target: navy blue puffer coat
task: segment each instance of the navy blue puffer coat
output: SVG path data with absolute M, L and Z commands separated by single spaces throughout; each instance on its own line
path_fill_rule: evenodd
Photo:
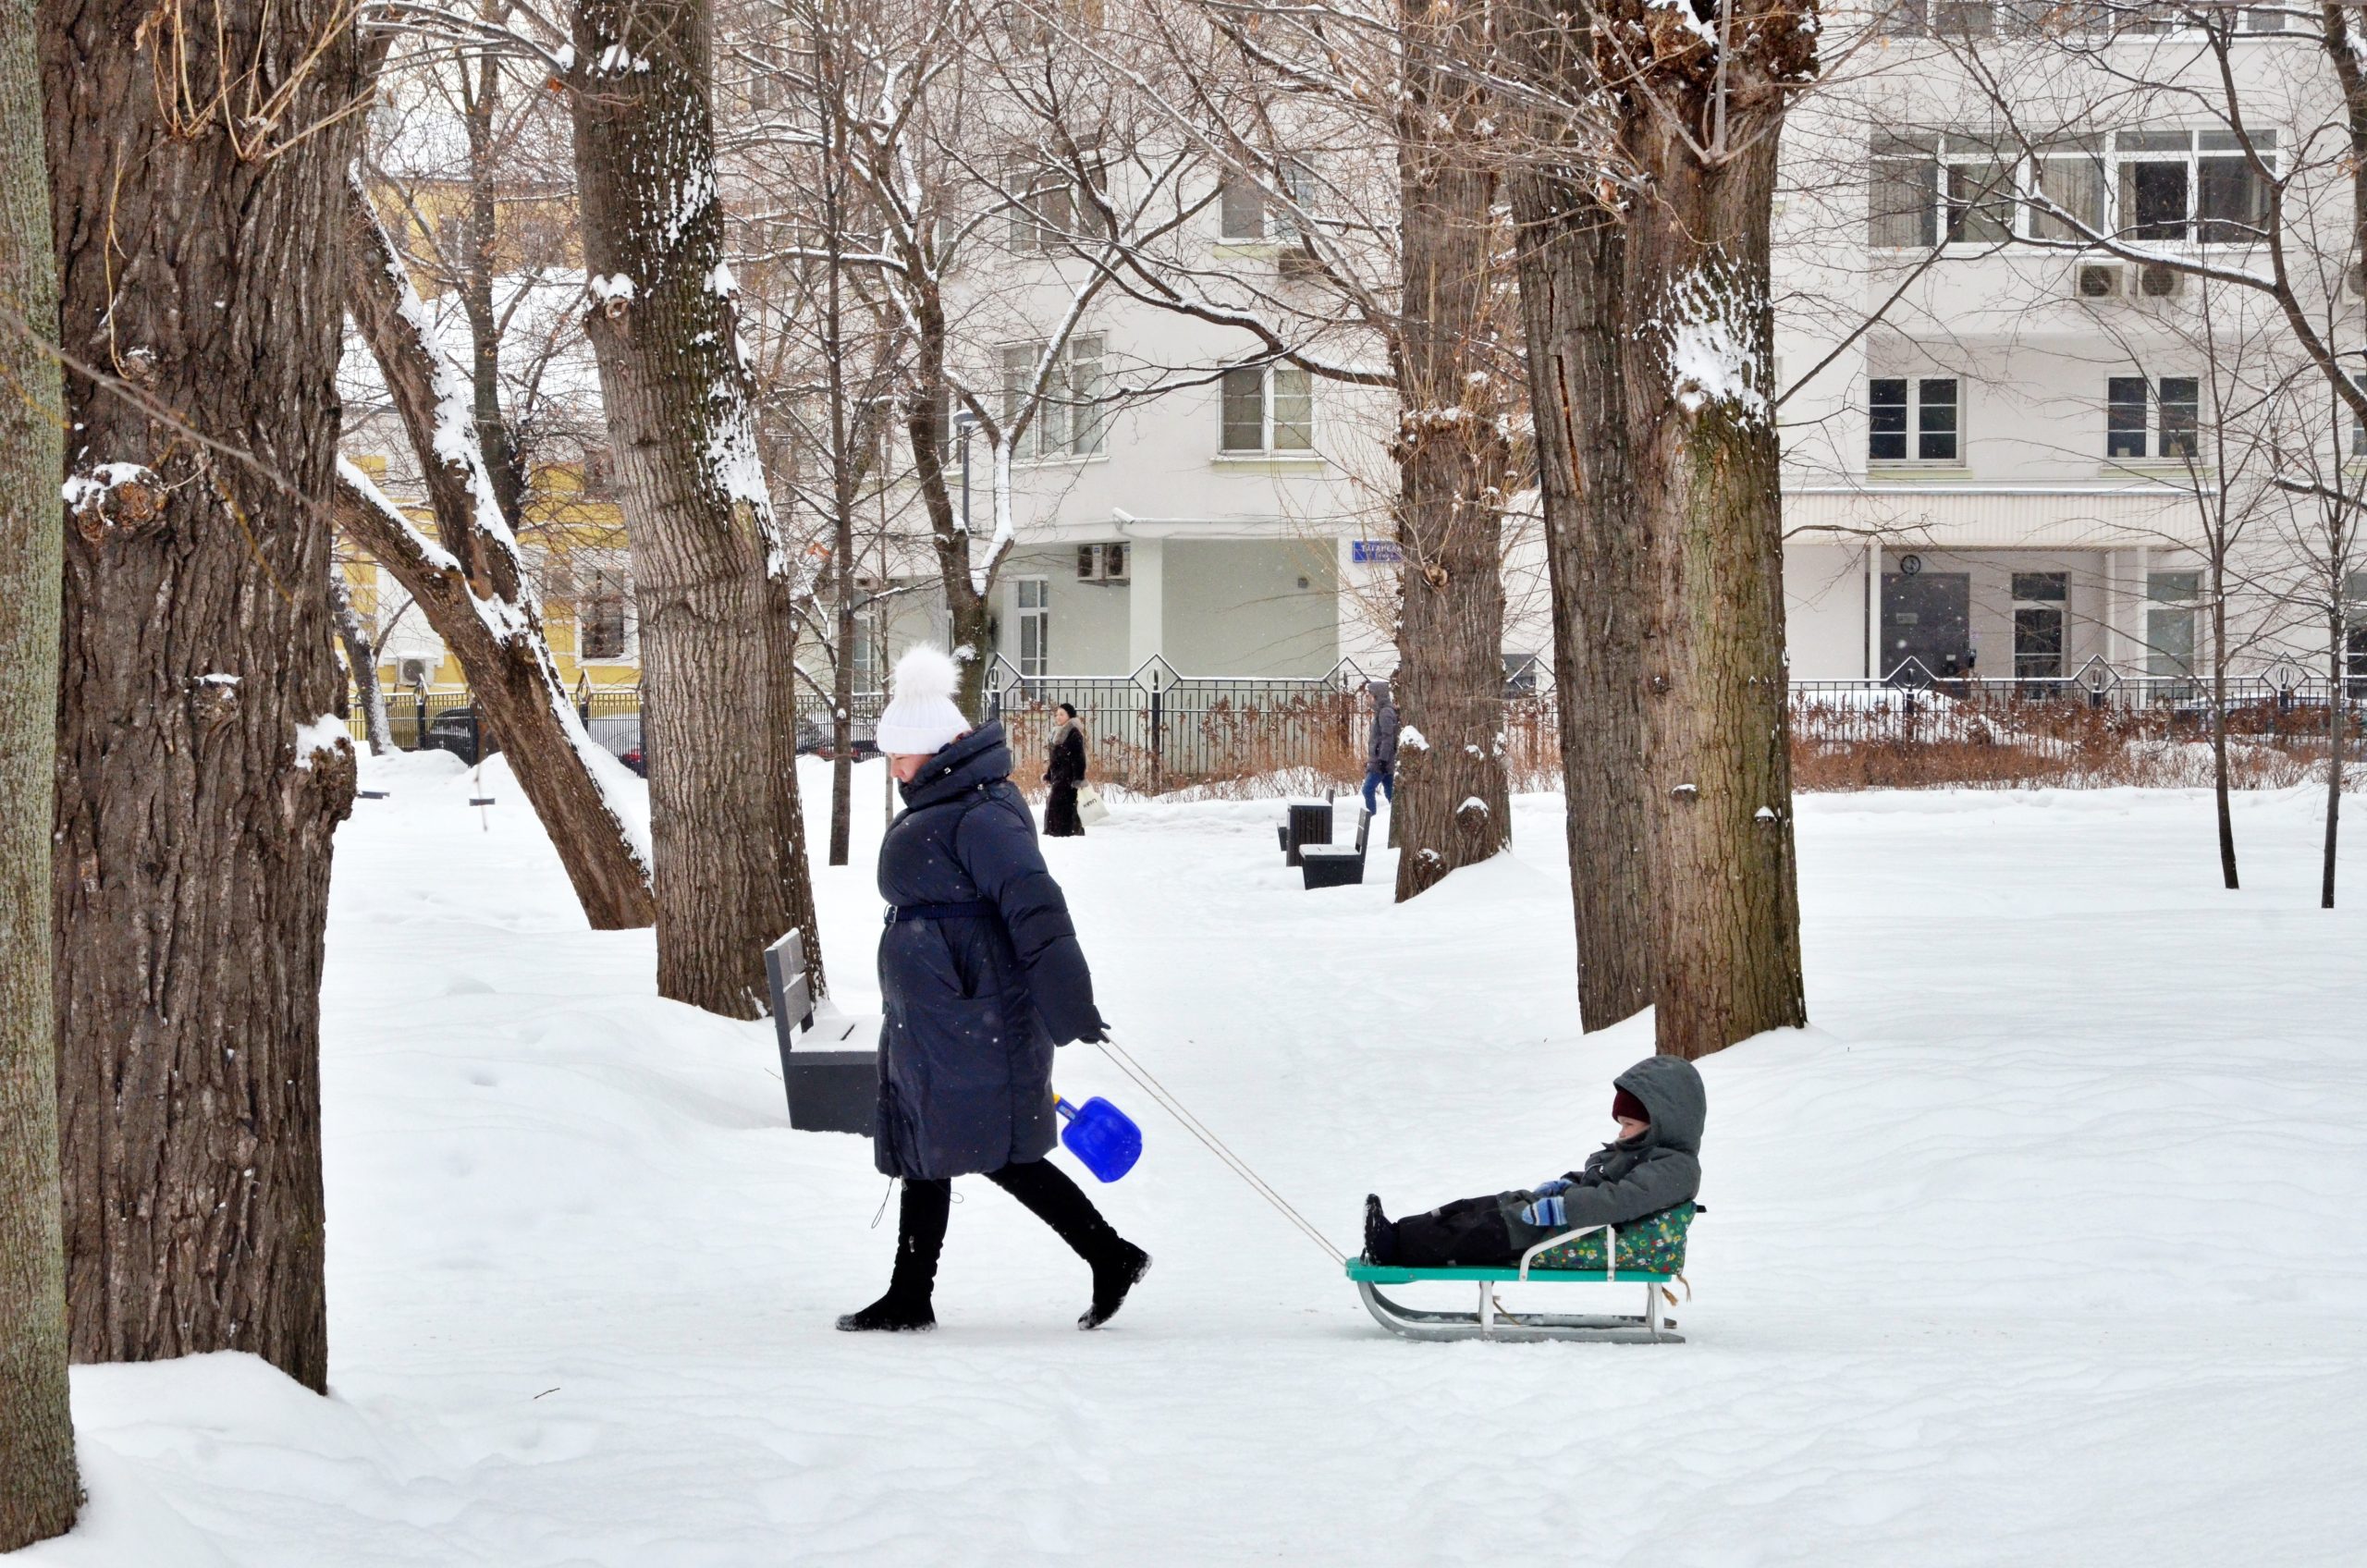
M 878 1170 L 900 1178 L 941 1179 L 1043 1158 L 1057 1140 L 1050 1068 L 1054 1045 L 1101 1035 L 1089 973 L 1062 894 L 1044 865 L 1029 808 L 1008 777 L 1012 760 L 1000 722 L 992 722 L 938 751 L 902 792 L 906 806 L 885 832 L 878 866 L 879 892 L 895 908 L 984 903 L 991 909 L 944 918 L 899 919 L 886 926 L 878 954 L 884 1011 L 875 1151 Z

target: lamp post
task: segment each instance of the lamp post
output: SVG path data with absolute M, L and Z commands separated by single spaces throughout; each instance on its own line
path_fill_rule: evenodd
M 953 412 L 951 423 L 953 433 L 960 445 L 962 475 L 962 517 L 964 534 L 969 534 L 971 527 L 971 480 L 970 438 L 979 423 L 976 415 L 967 409 Z

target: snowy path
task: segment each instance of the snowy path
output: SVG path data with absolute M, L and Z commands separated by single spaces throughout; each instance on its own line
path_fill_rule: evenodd
M 1811 798 L 1801 827 L 1813 1032 L 1740 1047 L 1705 1064 L 1712 1104 L 1683 1347 L 1411 1345 L 1381 1336 L 1329 1263 L 1084 1047 L 1063 1053 L 1064 1093 L 1107 1092 L 1143 1121 L 1151 1146 L 1136 1174 L 1098 1195 L 1159 1265 L 1109 1332 L 1078 1335 L 1083 1268 L 983 1181 L 961 1182 L 932 1337 L 858 1339 L 829 1327 L 883 1282 L 893 1232 L 864 1142 L 787 1131 L 767 1025 L 726 1023 L 653 998 L 649 934 L 587 934 L 514 787 L 482 832 L 463 782 L 429 759 L 380 767 L 396 797 L 362 804 L 339 840 L 326 1009 L 334 1401 L 317 1402 L 242 1357 L 76 1373 L 95 1504 L 85 1532 L 25 1555 L 27 1563 L 347 1565 L 1231 1563 L 2172 1564 L 2358 1562 L 2367 1533 L 2367 917 L 2315 910 L 2313 799 L 2242 802 L 2247 890 L 2220 893 L 2201 795 Z M 1306 895 L 1273 851 L 1272 805 L 1134 806 L 1086 840 L 1050 845 L 1121 1036 L 1248 1159 L 1344 1244 L 1367 1187 L 1404 1208 L 1557 1173 L 1605 1135 L 1609 1077 L 1650 1046 L 1637 1028 L 1577 1038 L 1558 800 L 1518 802 L 1515 853 L 1396 910 L 1383 852 L 1365 888 Z M 877 771 L 859 773 L 857 867 L 818 871 L 834 988 L 851 1009 L 870 1008 Z M 2367 901 L 2367 851 L 2345 873 Z

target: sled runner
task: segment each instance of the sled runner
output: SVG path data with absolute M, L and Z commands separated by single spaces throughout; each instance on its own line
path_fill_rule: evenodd
M 1344 1267 L 1371 1317 L 1393 1333 L 1416 1340 L 1571 1340 L 1615 1342 L 1684 1342 L 1673 1320 L 1661 1317 L 1662 1290 L 1681 1278 L 1686 1233 L 1698 1206 L 1688 1203 L 1621 1227 L 1600 1225 L 1561 1232 L 1527 1248 L 1518 1263 L 1490 1267 L 1407 1268 L 1349 1259 Z M 1573 1315 L 1507 1311 L 1496 1300 L 1494 1286 L 1502 1282 L 1641 1284 L 1647 1295 L 1641 1315 Z M 1440 1311 L 1411 1308 L 1383 1294 L 1378 1286 L 1445 1281 L 1476 1283 L 1478 1300 L 1473 1311 Z

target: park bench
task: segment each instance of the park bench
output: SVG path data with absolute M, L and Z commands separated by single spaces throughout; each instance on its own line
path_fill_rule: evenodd
M 1318 843 L 1302 845 L 1299 853 L 1306 889 L 1362 884 L 1372 815 L 1360 811 L 1358 827 L 1353 846 Z
M 1394 1334 L 1416 1340 L 1573 1340 L 1614 1342 L 1684 1342 L 1673 1320 L 1661 1317 L 1662 1299 L 1672 1282 L 1681 1282 L 1686 1234 L 1699 1207 L 1690 1202 L 1620 1227 L 1600 1225 L 1566 1231 L 1527 1249 L 1518 1263 L 1491 1267 L 1408 1268 L 1349 1259 L 1344 1268 L 1371 1317 Z M 1575 1315 L 1506 1311 L 1497 1300 L 1495 1287 L 1503 1282 L 1642 1284 L 1646 1307 L 1641 1315 Z M 1417 1310 L 1392 1300 L 1376 1287 L 1453 1281 L 1477 1285 L 1478 1300 L 1473 1311 Z
M 791 1126 L 799 1130 L 839 1132 L 868 1135 L 873 1132 L 878 1090 L 877 1022 L 843 1015 L 827 1004 L 817 1007 L 806 969 L 801 931 L 792 930 L 764 952 L 782 1074 Z M 819 1033 L 830 1043 L 828 1048 L 795 1048 L 799 1035 Z M 817 1032 L 817 1021 L 828 1026 Z
M 1278 825 L 1278 837 L 1288 864 L 1294 866 L 1302 864 L 1302 849 L 1310 844 L 1331 844 L 1333 809 L 1331 802 L 1291 802 L 1287 806 L 1285 821 Z

